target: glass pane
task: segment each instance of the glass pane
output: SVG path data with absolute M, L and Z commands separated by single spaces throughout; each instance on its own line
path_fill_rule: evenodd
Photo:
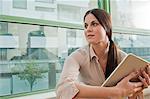
M 0 76 L 0 96 L 5 95 L 10 95 L 11 93 L 11 85 L 10 87 L 11 79 L 9 78 L 5 78 L 1 77 L 1 74 Z
M 115 33 L 113 38 L 115 42 L 118 46 L 119 47 L 125 51 L 125 52 L 129 53 L 133 53 L 139 56 L 140 56 L 145 59 L 149 61 L 150 61 L 150 45 L 148 41 L 149 41 L 150 37 L 150 35 L 141 35 L 143 34 L 139 35 L 126 34 L 120 33 L 122 34 Z
M 7 34 L 8 34 L 8 27 L 6 26 L 8 26 L 6 22 L 0 22 L 0 35 Z
M 55 9 L 53 8 L 44 7 L 40 7 L 36 6 L 35 9 L 36 11 L 47 12 L 54 12 Z
M 6 26 L 7 26 L 7 30 L 9 34 L 4 34 L 5 31 L 1 31 L 3 35 L 0 35 L 0 82 L 1 80 L 0 87 L 0 96 L 7 95 L 22 93 L 27 92 L 50 89 L 54 89 L 58 80 L 60 76 L 65 58 L 76 49 L 84 45 L 85 40 L 83 36 L 83 30 L 72 29 L 53 27 L 43 26 L 33 25 L 21 24 L 11 23 L 7 23 Z M 2 90 L 4 86 L 8 89 L 6 90 Z
M 55 0 L 35 0 L 36 2 L 49 3 L 54 3 Z
M 27 0 L 13 0 L 13 8 L 26 9 L 27 9 Z M 10 2 L 9 0 L 8 4 Z
M 149 4 L 150 6 L 150 1 L 148 0 L 110 0 L 111 4 L 111 12 L 112 16 L 113 26 L 119 26 L 126 27 L 135 28 L 150 29 L 150 13 L 147 12 L 150 8 Z
M 82 24 L 83 16 L 86 10 L 90 8 L 94 8 L 97 7 L 97 0 L 13 0 L 13 2 L 10 1 L 12 0 L 2 0 L 3 2 L 0 7 L 0 9 L 2 13 L 2 15 L 18 16 L 21 17 L 32 18 L 45 20 L 66 21 L 64 22 L 78 23 Z M 25 9 L 23 10 L 18 10 L 20 9 Z

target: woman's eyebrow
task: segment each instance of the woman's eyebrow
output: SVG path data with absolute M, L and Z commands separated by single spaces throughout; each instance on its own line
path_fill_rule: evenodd
M 94 23 L 95 22 L 96 23 L 100 23 L 96 20 L 94 20 L 89 23 Z M 84 22 L 84 24 L 89 24 L 86 22 Z
M 93 20 L 91 23 L 95 22 L 98 23 L 98 21 L 97 20 Z

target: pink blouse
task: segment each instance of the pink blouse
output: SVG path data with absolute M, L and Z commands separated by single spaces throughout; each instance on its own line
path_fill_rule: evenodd
M 57 85 L 56 90 L 57 99 L 72 99 L 79 91 L 80 90 L 76 87 L 75 82 L 88 85 L 95 86 L 101 86 L 102 84 L 105 80 L 105 76 L 103 71 L 98 61 L 98 58 L 90 45 L 88 45 L 86 46 L 81 48 L 72 53 L 65 61 L 63 69 L 61 75 L 60 79 Z M 118 63 L 120 63 L 127 54 L 119 49 L 117 49 L 118 57 Z M 90 99 L 92 98 L 87 98 Z

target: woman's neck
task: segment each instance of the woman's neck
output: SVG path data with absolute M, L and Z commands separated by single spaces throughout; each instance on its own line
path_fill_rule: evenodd
M 108 54 L 109 48 L 109 43 L 108 42 L 106 43 L 100 42 L 102 43 L 96 44 L 92 44 L 92 47 L 95 53 L 98 57 L 99 59 L 103 58 L 101 59 L 106 59 Z
M 103 72 L 105 73 L 106 69 L 107 62 L 109 47 L 109 42 L 102 44 L 92 44 L 92 47 L 95 53 L 98 58 L 98 62 L 99 62 L 101 67 L 102 67 Z

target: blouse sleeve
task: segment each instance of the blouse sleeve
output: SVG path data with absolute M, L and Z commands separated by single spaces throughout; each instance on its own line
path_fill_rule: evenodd
M 78 77 L 79 73 L 79 70 L 80 66 L 78 62 L 73 57 L 69 56 L 65 61 L 62 73 L 61 74 L 60 80 L 59 81 L 56 87 L 56 91 L 57 99 L 71 99 L 77 95 L 77 94 L 79 91 L 80 90 L 76 87 L 75 82 L 77 82 Z
M 127 55 L 128 54 L 123 51 L 119 49 L 118 52 L 118 64 L 127 56 Z

